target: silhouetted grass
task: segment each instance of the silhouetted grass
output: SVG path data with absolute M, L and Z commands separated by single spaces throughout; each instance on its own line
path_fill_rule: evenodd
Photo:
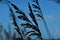
M 27 17 L 23 11 L 22 11 L 15 5 L 10 2 L 9 2 L 13 7 L 16 11 L 16 13 L 21 14 L 21 16 L 18 16 L 18 18 L 31 23 L 31 22 Z
M 31 23 L 31 21 L 27 17 L 24 12 L 23 12 L 20 9 L 18 9 L 18 7 L 10 2 L 9 2 L 13 7 L 16 10 L 16 13 L 21 14 L 21 16 L 19 16 L 17 18 L 24 20 L 23 20 Z M 12 12 L 12 10 L 9 11 L 14 14 L 10 16 L 12 16 L 12 18 L 15 25 L 17 28 L 15 28 L 18 33 L 21 33 L 22 36 L 21 36 L 22 40 L 26 39 L 24 37 L 26 37 L 26 35 L 24 33 L 25 31 L 22 31 L 20 32 L 20 30 L 18 29 L 19 27 L 18 25 L 16 25 L 17 24 L 15 19 L 16 19 L 16 17 L 15 17 L 14 13 Z M 11 9 L 11 8 L 10 8 Z M 20 29 L 21 29 L 21 28 Z M 21 32 L 22 32 L 22 33 Z M 18 39 L 19 40 L 19 39 Z
M 39 27 L 37 21 L 31 7 L 29 2 L 28 2 L 28 7 L 30 12 L 29 15 L 31 17 L 32 20 L 35 23 L 35 25 L 34 24 L 32 24 L 32 22 L 28 19 L 28 17 L 25 15 L 25 13 L 22 11 L 15 5 L 13 3 L 9 2 L 11 5 L 16 10 L 16 13 L 20 14 L 20 16 L 17 16 L 17 18 L 21 19 L 22 20 L 26 21 L 26 24 L 25 23 L 22 23 L 20 24 L 21 26 L 26 26 L 26 28 L 31 28 L 34 29 L 35 31 L 37 31 L 37 32 L 33 32 L 34 31 L 26 32 L 26 31 L 21 31 L 23 33 L 21 34 L 22 36 L 21 36 L 24 39 L 24 36 L 28 38 L 29 36 L 31 36 L 31 35 L 36 35 L 39 36 L 39 38 L 42 40 L 43 39 L 41 35 L 41 32 L 40 33 Z M 17 28 L 15 28 L 17 32 L 20 33 L 19 26 L 17 25 L 17 23 L 16 23 L 16 18 L 12 9 L 9 7 L 14 24 Z M 29 33 L 31 33 L 28 37 L 26 35 L 28 35 Z M 24 32 L 27 34 L 25 35 Z M 31 32 L 33 32 L 32 34 Z M 38 4 L 38 3 L 37 3 Z M 20 29 L 21 29 L 21 28 Z M 25 28 L 24 28 L 25 29 Z M 37 33 L 38 32 L 38 33 Z
M 32 21 L 37 25 L 31 28 L 33 28 L 38 31 L 39 35 L 40 35 L 40 39 L 43 40 L 42 35 L 41 37 L 41 32 L 40 32 L 38 24 L 34 14 L 31 7 L 29 2 L 28 1 L 28 5 L 30 13 L 31 14 L 29 14 L 32 19 Z M 36 34 L 35 32 L 34 34 Z
M 14 34 L 13 37 L 12 37 L 13 39 L 10 39 L 11 36 L 10 35 L 11 34 L 11 31 L 10 31 L 11 29 L 9 28 L 10 30 L 8 30 L 9 32 L 7 32 L 6 30 L 4 30 L 5 36 L 6 36 L 7 40 L 31 40 L 31 36 L 34 35 L 38 36 L 40 39 L 39 40 L 43 40 L 41 33 L 39 28 L 38 23 L 34 14 L 34 12 L 37 12 L 41 14 L 36 14 L 37 16 L 43 19 L 42 20 L 44 21 L 44 24 L 45 24 L 47 31 L 50 36 L 48 29 L 44 18 L 41 9 L 40 9 L 40 6 L 38 2 L 38 0 L 32 0 L 33 2 L 37 4 L 32 4 L 33 8 L 34 8 L 34 10 L 32 10 L 32 8 L 29 2 L 28 1 L 29 15 L 32 20 L 32 23 L 31 20 L 29 20 L 29 18 L 26 16 L 25 12 L 24 12 L 20 9 L 14 4 L 9 1 L 8 1 L 7 5 L 8 5 L 11 17 L 11 15 L 13 22 L 12 24 L 15 26 L 14 28 L 17 31 L 17 33 L 19 33 L 19 34 L 22 37 L 16 38 L 16 33 L 14 32 Z M 25 21 L 26 23 L 21 23 L 20 26 L 18 25 L 17 20 L 16 18 L 20 19 L 21 20 Z M 33 29 L 31 31 L 28 31 L 28 32 L 26 31 L 27 28 Z M 14 14 L 14 11 L 12 10 L 13 7 L 16 10 Z M 16 17 L 15 13 L 20 15 Z M 23 27 L 23 29 L 21 27 Z M 10 5 L 12 5 L 10 6 Z M 12 8 L 11 7 L 12 6 Z M 35 11 L 33 12 L 33 11 Z M 33 24 L 33 23 L 35 23 Z
M 38 12 L 38 14 L 36 14 L 38 18 L 39 16 L 43 21 L 47 32 L 49 37 L 51 37 L 50 33 L 45 20 L 42 13 L 40 6 L 38 2 L 38 0 L 34 0 L 32 1 L 36 4 L 32 4 L 33 8 L 34 8 L 34 12 Z

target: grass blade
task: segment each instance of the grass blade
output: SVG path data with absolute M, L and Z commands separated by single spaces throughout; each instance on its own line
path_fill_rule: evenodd
M 36 21 L 35 17 L 32 11 L 32 9 L 30 5 L 30 3 L 28 3 L 28 7 L 29 7 L 30 14 L 29 14 L 33 21 L 36 25 L 38 28 L 38 25 Z
M 14 8 L 17 10 L 21 10 L 19 9 L 18 9 L 16 5 L 13 4 L 9 1 L 8 1 L 13 7 Z

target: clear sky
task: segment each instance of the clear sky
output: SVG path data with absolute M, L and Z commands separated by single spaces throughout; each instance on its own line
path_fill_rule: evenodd
M 55 2 L 47 0 L 39 0 L 40 6 L 42 11 L 47 24 L 49 30 L 51 34 L 54 38 L 60 38 L 60 4 L 56 4 Z M 3 0 L 4 2 L 1 2 L 0 0 L 0 22 L 3 26 L 4 24 L 4 26 L 6 29 L 8 25 L 6 25 L 10 22 L 9 13 L 8 6 L 7 6 L 4 0 Z M 16 5 L 23 11 L 27 13 L 28 11 L 27 2 L 30 1 L 28 2 L 32 3 L 31 0 L 8 0 L 10 1 Z M 42 34 L 46 39 L 47 37 L 46 38 L 47 34 L 47 33 L 45 28 L 42 22 L 42 24 L 41 24 L 39 21 L 40 24 L 38 25 L 41 25 L 40 27 Z

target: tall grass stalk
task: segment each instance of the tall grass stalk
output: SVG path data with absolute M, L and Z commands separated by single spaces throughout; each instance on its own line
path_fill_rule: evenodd
M 50 39 L 51 35 L 48 28 L 45 20 L 41 9 L 39 4 L 38 0 L 31 0 L 36 4 L 32 4 L 33 8 L 34 8 L 34 12 L 38 12 L 38 14 L 36 14 L 38 18 L 39 17 L 40 17 L 44 23 L 47 33 Z

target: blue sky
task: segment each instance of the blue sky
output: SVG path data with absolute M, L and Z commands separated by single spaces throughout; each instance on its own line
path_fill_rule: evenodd
M 54 38 L 60 38 L 60 5 L 55 3 L 55 2 L 47 0 L 39 0 L 40 6 L 42 11 L 47 24 L 49 30 L 51 34 Z M 3 27 L 6 28 L 7 28 L 8 25 L 7 24 L 12 21 L 10 19 L 9 16 L 9 12 L 8 7 L 5 2 L 1 2 L 3 3 L 0 2 L 0 23 L 5 26 Z M 23 11 L 27 13 L 28 11 L 27 2 L 30 1 L 28 2 L 32 3 L 31 0 L 9 0 L 16 5 Z M 48 37 L 47 34 L 46 30 L 42 21 L 40 24 L 40 21 L 38 21 L 39 23 L 42 34 L 42 36 L 43 34 L 46 39 Z M 42 23 L 42 24 L 41 25 L 41 23 Z

